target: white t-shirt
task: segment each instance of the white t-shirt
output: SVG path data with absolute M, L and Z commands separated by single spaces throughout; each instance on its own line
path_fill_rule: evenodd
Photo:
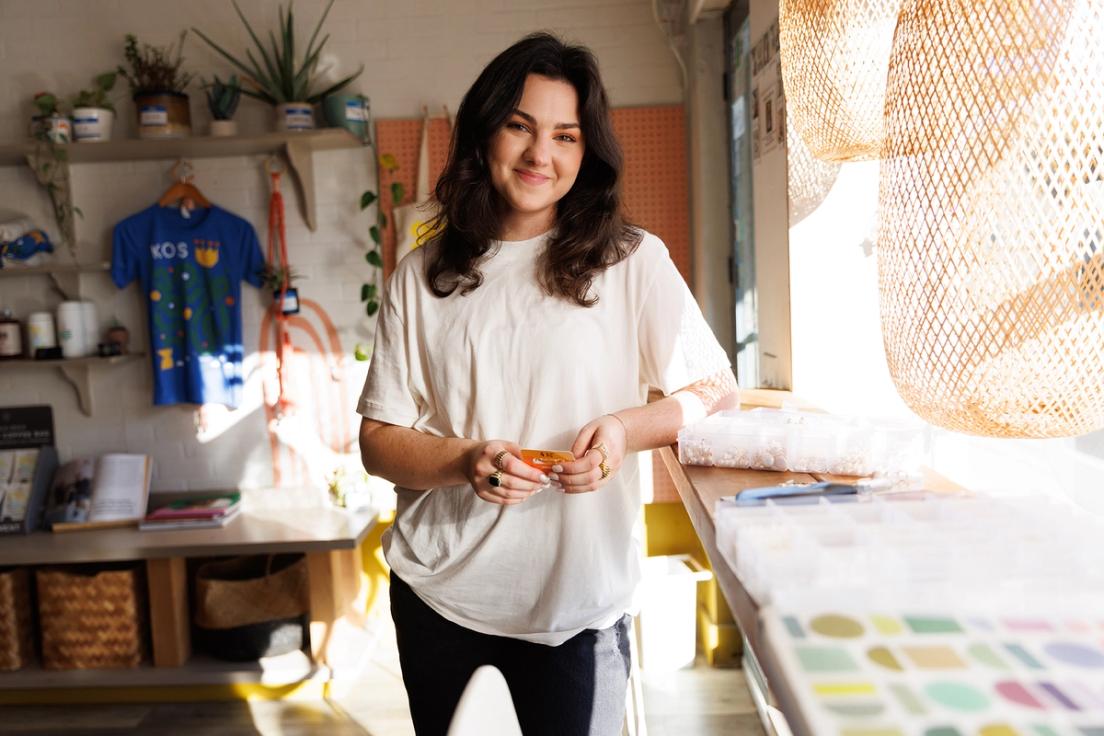
M 604 414 L 646 403 L 649 384 L 668 394 L 730 366 L 661 240 L 647 232 L 635 253 L 596 276 L 591 291 L 600 301 L 589 309 L 543 292 L 536 279 L 536 261 L 549 236 L 496 244 L 479 267 L 485 280 L 474 292 L 439 298 L 428 288 L 424 267 L 430 244 L 403 258 L 389 280 L 379 315 L 374 353 L 357 411 L 365 417 L 443 437 L 514 441 L 523 448 L 569 450 L 582 426 Z M 475 631 L 557 646 L 586 628 L 607 628 L 628 610 L 639 575 L 640 455 L 634 453 L 598 492 L 568 495 L 548 488 L 509 508 L 481 500 L 468 484 L 419 492 L 397 487 L 397 517 L 382 543 L 389 566 L 432 608 L 447 619 Z

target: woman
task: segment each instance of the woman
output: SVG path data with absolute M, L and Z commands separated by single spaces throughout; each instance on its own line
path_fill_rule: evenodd
M 402 260 L 389 280 L 378 324 L 375 351 L 358 410 L 363 416 L 360 441 L 365 468 L 396 483 L 397 517 L 383 545 L 392 571 L 391 601 L 404 680 L 418 734 L 444 734 L 463 687 L 476 667 L 492 663 L 506 675 L 524 734 L 617 734 L 622 726 L 629 661 L 627 613 L 639 575 L 636 523 L 641 511 L 639 451 L 673 443 L 680 427 L 730 402 L 737 388 L 728 362 L 659 239 L 630 225 L 622 217 L 619 194 L 622 157 L 610 123 L 607 99 L 591 52 L 538 33 L 505 50 L 484 69 L 459 107 L 447 166 L 435 189 L 440 208 L 434 239 Z M 541 471 L 521 461 L 521 449 L 569 450 L 575 457 Z M 661 389 L 668 397 L 647 405 L 648 385 Z

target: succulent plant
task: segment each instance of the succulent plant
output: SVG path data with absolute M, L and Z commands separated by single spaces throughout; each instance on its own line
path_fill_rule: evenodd
M 239 103 L 242 90 L 240 83 L 236 75 L 232 75 L 226 82 L 222 82 L 216 74 L 211 82 L 205 83 L 208 106 L 213 119 L 218 120 L 231 120 Z
M 315 44 L 322 25 L 335 0 L 330 0 L 315 27 L 300 62 L 296 62 L 296 43 L 292 7 L 290 2 L 286 10 L 279 5 L 279 34 L 269 33 L 269 47 L 265 46 L 234 0 L 233 5 L 254 43 L 254 49 L 247 49 L 245 61 L 231 54 L 200 30 L 193 27 L 193 31 L 218 53 L 240 71 L 247 86 L 242 88 L 242 93 L 273 105 L 292 102 L 306 102 L 313 103 L 345 86 L 363 71 L 363 66 L 355 73 L 326 88 L 315 89 L 315 72 L 321 53 L 329 36 L 325 36 Z

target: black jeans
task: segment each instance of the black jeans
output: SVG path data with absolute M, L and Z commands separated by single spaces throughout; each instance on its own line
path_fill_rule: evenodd
M 391 574 L 390 598 L 404 683 L 407 691 L 414 726 L 418 736 L 445 736 L 453 712 L 470 677 L 478 667 L 489 663 L 501 670 L 509 686 L 524 736 L 617 736 L 622 728 L 630 663 L 628 615 L 606 630 L 585 630 L 556 647 L 475 632 L 444 619 L 421 600 L 397 575 Z

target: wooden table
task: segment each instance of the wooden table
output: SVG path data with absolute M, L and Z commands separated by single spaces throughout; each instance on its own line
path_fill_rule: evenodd
M 141 531 L 134 527 L 58 533 L 45 532 L 0 537 L 0 565 L 25 566 L 123 561 L 144 561 L 148 586 L 153 668 L 180 668 L 180 678 L 160 674 L 152 678 L 160 684 L 195 683 L 195 674 L 186 667 L 192 655 L 190 636 L 191 621 L 186 574 L 187 558 L 296 552 L 306 555 L 309 578 L 309 633 L 311 657 L 314 665 L 324 665 L 334 626 L 350 608 L 360 586 L 358 547 L 376 524 L 376 511 L 350 512 L 328 506 L 288 506 L 280 502 L 283 491 L 245 493 L 242 512 L 220 529 Z M 28 687 L 73 687 L 85 682 L 90 673 L 77 671 L 54 673 L 48 678 L 38 677 L 36 672 L 29 670 L 0 675 L 0 689 Z M 113 684 L 141 684 L 141 671 L 134 671 L 139 680 L 132 682 L 124 674 L 105 678 Z
M 778 485 L 791 480 L 798 483 L 834 480 L 849 482 L 856 478 L 823 474 L 796 473 L 684 465 L 679 461 L 677 447 L 673 445 L 659 450 L 711 564 L 719 586 L 751 650 L 751 658 L 757 667 L 763 648 L 759 623 L 759 608 L 718 550 L 714 514 L 717 501 L 722 497 L 733 495 L 747 488 Z M 789 392 L 766 390 L 741 390 L 741 408 L 779 408 L 783 405 L 808 410 L 814 408 L 795 399 Z M 924 486 L 933 490 L 962 491 L 960 487 L 933 473 L 925 472 Z

